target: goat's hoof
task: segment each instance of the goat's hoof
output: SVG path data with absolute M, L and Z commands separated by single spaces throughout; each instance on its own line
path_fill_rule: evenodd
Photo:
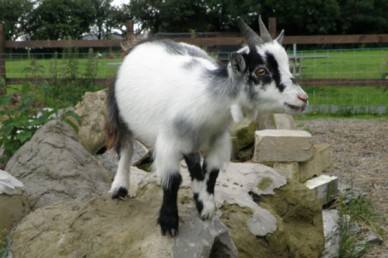
M 128 194 L 128 190 L 126 188 L 122 187 L 120 187 L 117 192 L 112 192 L 112 199 L 116 199 L 125 200 L 127 198 Z
M 161 213 L 158 219 L 158 223 L 160 226 L 162 235 L 166 235 L 166 233 L 174 237 L 176 236 L 178 232 L 179 218 L 178 214 L 174 215 L 170 214 L 163 214 Z
M 201 220 L 208 220 L 212 219 L 215 213 L 216 209 L 215 203 L 211 201 L 206 201 L 202 203 L 204 204 L 203 205 L 201 211 L 199 212 Z
M 174 237 L 177 235 L 178 231 L 178 222 L 175 222 L 175 220 L 167 221 L 163 221 L 163 223 L 159 217 L 158 221 L 158 225 L 159 223 L 161 229 L 161 233 L 163 236 L 167 234 L 166 233 Z

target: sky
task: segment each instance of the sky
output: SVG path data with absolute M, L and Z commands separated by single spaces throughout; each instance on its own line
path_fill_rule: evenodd
M 113 0 L 112 4 L 115 6 L 120 6 L 120 5 L 129 3 L 130 0 Z

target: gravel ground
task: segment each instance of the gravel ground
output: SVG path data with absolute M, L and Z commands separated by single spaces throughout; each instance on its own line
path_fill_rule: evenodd
M 388 211 L 388 119 L 318 119 L 314 120 L 303 120 L 295 121 L 298 127 L 308 131 L 312 134 L 317 143 L 328 143 L 333 145 L 333 166 L 325 172 L 339 177 L 341 183 L 353 186 L 353 189 L 366 193 L 371 199 L 376 210 L 387 219 Z M 388 257 L 388 219 L 381 221 L 381 226 L 385 233 L 383 237 L 385 242 L 381 245 L 370 249 L 364 257 Z

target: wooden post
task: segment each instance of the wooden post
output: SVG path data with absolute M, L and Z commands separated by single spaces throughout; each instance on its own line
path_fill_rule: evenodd
M 268 20 L 268 25 L 269 23 L 268 28 L 270 33 L 272 37 L 273 38 L 274 38 L 278 35 L 275 34 L 277 34 L 277 30 L 276 17 L 269 17 Z
M 4 24 L 0 23 L 0 96 L 6 94 L 6 79 L 5 60 L 5 38 L 3 25 Z

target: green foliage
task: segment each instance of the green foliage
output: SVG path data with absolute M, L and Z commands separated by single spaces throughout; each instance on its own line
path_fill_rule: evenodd
M 353 258 L 362 257 L 366 250 L 372 246 L 362 242 L 360 240 L 359 234 L 355 233 L 353 229 L 355 222 L 366 226 L 377 233 L 382 235 L 382 229 L 377 225 L 382 218 L 373 208 L 371 200 L 363 196 L 354 196 L 350 190 L 350 195 L 346 193 L 339 196 L 337 200 L 337 207 L 340 213 L 340 257 L 347 258 Z
M 24 26 L 26 22 L 26 19 L 33 5 L 32 1 L 28 0 L 0 0 L 0 22 L 4 22 L 4 28 L 5 38 L 10 40 L 14 40 L 19 36 L 23 35 L 23 31 L 20 30 L 20 26 Z
M 20 93 L 21 98 L 21 102 L 13 102 L 13 95 L 0 96 L 0 104 L 4 107 L 0 111 L 1 122 L 0 137 L 0 143 L 4 150 L 4 154 L 1 159 L 0 163 L 4 163 L 15 151 L 31 138 L 37 129 L 51 119 L 50 117 L 54 112 L 54 110 L 44 109 L 39 110 L 34 107 L 34 100 L 30 93 L 30 85 L 24 85 Z
M 8 242 L 8 236 L 7 238 L 8 232 L 6 229 L 0 229 L 0 257 L 3 257 L 4 253 L 5 254 Z

